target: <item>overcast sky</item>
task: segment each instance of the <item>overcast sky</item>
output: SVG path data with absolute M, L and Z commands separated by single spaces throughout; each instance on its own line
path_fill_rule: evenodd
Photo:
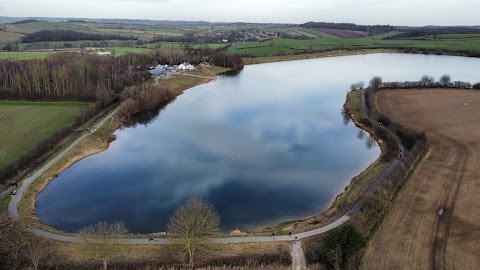
M 359 24 L 423 25 L 480 25 L 480 20 L 477 14 L 480 9 L 480 0 L 0 0 L 0 16 L 29 17 L 60 17 L 103 18 L 145 19 L 160 20 L 202 20 L 214 22 L 263 22 L 286 23 L 301 23 L 309 21 L 340 22 L 351 22 Z

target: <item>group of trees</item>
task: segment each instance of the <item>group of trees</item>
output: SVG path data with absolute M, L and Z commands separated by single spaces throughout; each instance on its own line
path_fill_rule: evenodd
M 166 85 L 161 85 L 157 84 L 153 85 L 147 85 L 139 85 L 128 87 L 122 92 L 121 97 L 122 102 L 117 111 L 116 116 L 121 121 L 123 121 L 131 115 L 140 111 L 145 110 L 153 110 L 164 102 L 166 102 L 176 96 L 175 92 L 170 86 Z
M 55 29 L 53 30 L 43 30 L 26 35 L 21 38 L 22 43 L 46 42 L 59 41 L 67 41 L 90 40 L 113 40 L 111 39 L 120 40 L 136 40 L 137 38 L 132 36 L 113 34 L 98 34 L 68 30 Z
M 304 24 L 300 25 L 301 27 L 312 28 L 316 28 L 337 29 L 341 30 L 362 31 L 366 32 L 371 35 L 393 31 L 395 28 L 389 25 L 358 25 L 351 23 L 338 23 L 316 22 L 309 22 Z
M 473 84 L 469 82 L 457 81 L 453 81 L 449 75 L 445 75 L 441 76 L 437 82 L 434 77 L 427 75 L 421 77 L 419 81 L 389 82 L 383 82 L 378 85 L 379 88 L 390 89 L 426 88 L 445 88 L 468 89 L 480 89 L 480 83 Z
M 311 240 L 307 242 L 308 247 L 305 255 L 307 260 L 310 264 L 321 263 L 328 269 L 355 269 L 353 268 L 345 268 L 346 264 L 353 259 L 356 259 L 359 263 L 362 253 L 361 253 L 367 242 L 364 236 L 357 230 L 353 224 L 349 223 L 329 231 L 323 235 L 314 238 L 314 242 Z
M 114 92 L 120 92 L 125 86 L 143 82 L 147 79 L 149 75 L 135 72 L 129 68 L 135 60 L 135 56 L 119 57 L 101 57 L 94 55 L 66 54 L 56 54 L 44 60 L 12 61 L 0 60 L 0 99 L 46 100 L 92 101 L 96 101 L 99 96 L 104 97 L 106 92 L 112 97 Z
M 42 238 L 31 235 L 27 230 L 28 226 L 20 221 L 9 221 L 0 223 L 0 269 L 31 269 L 35 270 L 39 269 L 40 264 L 48 261 L 51 262 L 55 259 L 55 254 L 52 245 Z

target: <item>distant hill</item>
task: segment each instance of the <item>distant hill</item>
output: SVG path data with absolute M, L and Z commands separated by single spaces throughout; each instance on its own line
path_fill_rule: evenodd
M 164 25 L 187 26 L 194 25 L 201 26 L 205 26 L 221 24 L 226 24 L 224 23 L 213 23 L 205 21 L 182 21 L 154 20 L 146 20 L 124 19 L 101 19 L 79 18 L 59 18 L 37 17 L 8 17 L 0 16 L 0 23 L 5 23 L 10 24 L 15 23 L 19 23 L 22 21 L 37 21 L 60 22 L 94 22 L 99 23 L 122 24 L 127 24 L 150 25 Z

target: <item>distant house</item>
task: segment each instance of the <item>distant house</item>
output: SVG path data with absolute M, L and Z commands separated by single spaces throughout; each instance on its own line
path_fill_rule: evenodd
M 180 70 L 184 70 L 182 71 L 189 70 L 194 70 L 195 68 L 194 66 L 188 63 L 183 63 L 179 65 L 178 68 Z
M 102 52 L 104 51 L 100 51 L 95 53 L 98 55 L 111 55 L 112 53 L 108 51 Z
M 166 76 L 166 68 L 162 67 L 164 68 L 158 68 L 152 69 L 148 71 L 151 75 L 150 77 L 153 78 Z

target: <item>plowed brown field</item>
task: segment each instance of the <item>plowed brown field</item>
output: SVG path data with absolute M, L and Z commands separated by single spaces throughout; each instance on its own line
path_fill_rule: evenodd
M 416 129 L 426 131 L 430 152 L 398 194 L 388 215 L 368 249 L 364 263 L 365 269 L 480 269 L 480 91 L 468 90 L 406 90 L 384 91 L 378 94 L 378 106 L 380 111 L 395 121 Z M 443 215 L 439 215 L 439 209 L 444 209 Z

